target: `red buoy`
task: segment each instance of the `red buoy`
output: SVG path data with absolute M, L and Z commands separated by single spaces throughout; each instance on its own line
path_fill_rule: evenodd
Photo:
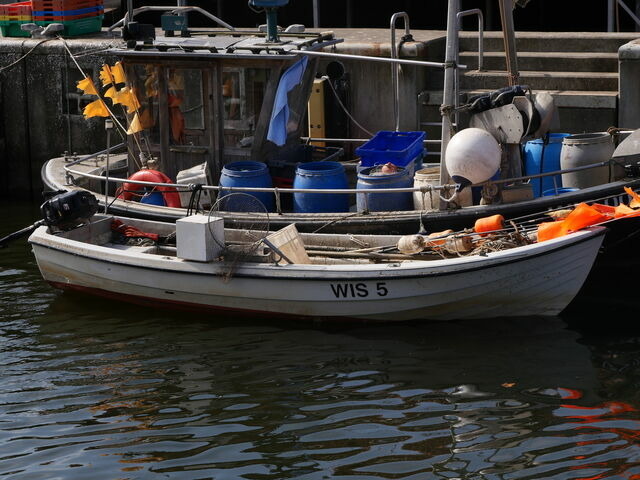
M 128 177 L 128 180 L 158 183 L 173 183 L 171 179 L 163 173 L 159 171 L 150 169 L 143 169 Z M 169 207 L 181 208 L 181 203 L 179 194 L 174 187 L 162 186 L 154 186 L 154 190 L 162 193 L 165 205 Z M 135 195 L 142 195 L 145 193 L 143 185 L 125 182 L 122 186 L 122 190 L 118 198 L 126 200 L 132 200 Z

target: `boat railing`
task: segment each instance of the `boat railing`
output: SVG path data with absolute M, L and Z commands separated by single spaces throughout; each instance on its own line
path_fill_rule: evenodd
M 167 11 L 176 14 L 182 14 L 190 12 L 198 12 L 212 20 L 220 26 L 229 30 L 233 31 L 237 30 L 235 28 L 209 12 L 199 7 L 193 6 L 142 6 L 132 10 L 131 18 L 129 18 L 129 12 L 127 11 L 124 17 L 109 27 L 108 30 L 109 31 L 127 24 L 138 14 L 150 11 Z
M 69 167 L 94 159 L 102 155 L 112 154 L 120 148 L 124 147 L 125 143 L 124 142 L 105 149 L 91 154 L 79 157 L 74 160 L 70 160 L 65 166 L 65 171 Z M 75 154 L 70 158 L 75 158 L 76 156 Z
M 292 188 L 264 187 L 232 187 L 216 185 L 188 184 L 151 182 L 95 174 L 71 168 L 82 162 L 96 158 L 98 155 L 108 153 L 103 151 L 75 160 L 64 167 L 67 175 L 67 181 L 71 183 L 75 180 L 73 175 L 94 180 L 113 182 L 119 184 L 127 183 L 147 187 L 164 187 L 173 188 L 180 191 L 190 191 L 194 192 L 200 189 L 218 192 L 222 191 L 230 193 L 240 192 L 251 193 L 273 193 L 276 197 L 276 203 L 278 207 L 278 213 L 282 213 L 280 208 L 281 202 L 281 195 L 288 195 L 298 193 L 364 195 L 366 205 L 369 194 L 420 193 L 424 195 L 436 193 L 442 201 L 447 202 L 456 201 L 458 184 L 430 185 L 414 187 L 367 189 L 360 188 L 326 189 Z M 609 160 L 562 170 L 511 178 L 491 180 L 472 185 L 466 188 L 481 187 L 498 184 L 504 184 L 523 183 L 530 180 L 552 176 L 555 188 L 559 188 L 556 184 L 556 176 L 564 174 L 577 172 L 611 165 L 614 161 Z M 450 198 L 443 197 L 444 192 L 454 192 Z

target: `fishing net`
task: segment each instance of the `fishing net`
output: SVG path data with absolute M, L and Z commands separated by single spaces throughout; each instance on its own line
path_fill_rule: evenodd
M 229 266 L 224 275 L 226 280 L 230 279 L 240 263 L 254 257 L 259 256 L 264 247 L 263 241 L 268 234 L 270 225 L 268 212 L 264 204 L 258 199 L 252 195 L 244 193 L 231 193 L 218 198 L 209 211 L 209 218 L 216 217 L 224 218 L 229 216 L 229 212 L 234 212 L 234 217 L 241 217 L 243 228 L 234 230 L 227 240 L 222 240 L 212 233 L 213 238 L 222 250 L 222 256 Z

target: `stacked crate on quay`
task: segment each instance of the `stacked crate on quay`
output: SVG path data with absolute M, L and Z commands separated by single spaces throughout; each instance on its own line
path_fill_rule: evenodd
M 97 32 L 101 29 L 104 16 L 104 9 L 103 0 L 32 0 L 30 1 L 0 6 L 0 26 L 3 36 L 29 36 L 29 32 L 21 30 L 21 24 L 28 23 L 34 23 L 39 26 L 45 27 L 56 22 L 63 25 L 62 36 L 74 36 Z
M 32 23 L 32 5 L 31 1 L 17 3 L 4 5 L 0 5 L 0 31 L 4 37 L 29 37 L 30 33 L 27 31 L 21 30 L 21 25 L 25 23 Z

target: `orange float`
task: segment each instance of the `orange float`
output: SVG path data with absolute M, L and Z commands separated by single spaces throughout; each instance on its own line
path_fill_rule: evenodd
M 150 169 L 143 169 L 128 177 L 128 180 L 149 182 L 156 183 L 173 183 L 171 179 L 163 173 L 159 171 Z M 154 186 L 154 190 L 162 193 L 165 205 L 169 207 L 180 208 L 181 204 L 179 193 L 174 187 L 162 186 Z M 131 200 L 136 196 L 140 196 L 146 193 L 143 185 L 126 182 L 122 186 L 122 190 L 117 197 L 126 200 Z
M 484 236 L 489 232 L 491 232 L 499 230 L 504 229 L 504 217 L 498 214 L 488 217 L 479 218 L 475 223 L 474 227 L 474 231 Z

